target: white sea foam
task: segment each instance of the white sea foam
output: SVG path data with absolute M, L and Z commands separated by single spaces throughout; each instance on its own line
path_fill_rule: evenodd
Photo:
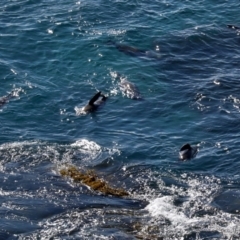
M 220 189 L 219 180 L 213 177 L 204 177 L 200 179 L 185 177 L 188 185 L 187 191 L 175 186 L 165 187 L 169 192 L 172 191 L 174 195 L 163 196 L 157 197 L 151 200 L 145 209 L 148 211 L 154 222 L 162 218 L 169 220 L 171 224 L 164 230 L 169 233 L 166 235 L 169 237 L 177 236 L 177 237 L 194 232 L 200 233 L 201 231 L 218 232 L 224 238 L 231 239 L 232 236 L 239 236 L 240 232 L 240 218 L 236 215 L 224 212 L 222 210 L 214 208 L 211 203 L 214 199 L 214 197 Z M 180 196 L 185 198 L 182 204 L 175 204 L 175 201 Z
M 78 140 L 70 145 L 70 146 L 78 149 L 83 156 L 85 156 L 85 160 L 89 160 L 90 159 L 92 160 L 96 158 L 101 154 L 104 153 L 110 156 L 117 153 L 118 154 L 119 154 L 119 150 L 116 148 L 115 147 L 111 148 L 105 148 L 97 144 L 96 142 L 85 139 L 80 139 Z
M 173 225 L 177 228 L 184 228 L 186 224 L 188 225 L 194 222 L 197 222 L 197 220 L 188 218 L 181 210 L 179 207 L 179 209 L 175 206 L 174 205 L 173 200 L 174 202 L 174 197 L 170 196 L 162 196 L 164 197 L 157 198 L 150 202 L 150 204 L 146 207 L 146 211 L 147 209 L 153 217 L 162 216 L 163 216 L 170 220 L 172 224 Z
M 71 144 L 64 145 L 52 144 L 48 144 L 47 142 L 35 141 L 26 141 L 5 143 L 0 145 L 1 156 L 6 156 L 7 160 L 11 155 L 12 160 L 16 161 L 24 155 L 28 157 L 39 159 L 40 162 L 43 158 L 48 160 L 57 164 L 63 161 L 67 163 L 72 163 L 72 159 L 78 159 L 82 162 L 89 162 L 89 160 L 93 161 L 104 154 L 103 158 L 111 156 L 115 154 L 119 154 L 119 150 L 115 147 L 111 148 L 103 147 L 96 143 L 96 142 L 85 139 L 80 139 Z
M 38 141 L 23 141 L 21 142 L 15 142 L 5 143 L 1 145 L 0 146 L 0 150 L 3 150 L 15 148 L 20 148 L 24 146 L 30 146 L 38 144 L 40 144 L 40 142 Z
M 53 34 L 53 30 L 51 29 L 47 29 L 47 31 L 49 34 Z
M 97 152 L 101 150 L 101 147 L 96 143 L 92 141 L 90 141 L 86 139 L 79 139 L 81 140 L 77 140 L 75 143 L 71 144 L 71 146 L 80 148 L 82 152 L 87 153 L 89 153 L 97 151 Z

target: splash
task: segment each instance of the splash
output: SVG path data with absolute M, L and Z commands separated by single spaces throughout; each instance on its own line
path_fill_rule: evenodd
M 152 220 L 152 226 L 155 226 L 162 218 L 169 223 L 162 226 L 162 229 L 158 228 L 158 235 L 167 236 L 171 238 L 180 238 L 188 236 L 199 236 L 200 240 L 205 233 L 209 236 L 215 235 L 219 239 L 236 239 L 233 237 L 240 236 L 240 230 L 239 226 L 240 222 L 239 216 L 224 212 L 214 206 L 214 198 L 220 190 L 219 179 L 206 176 L 197 178 L 184 175 L 183 178 L 185 178 L 188 186 L 186 189 L 172 185 L 173 186 L 163 186 L 164 191 L 168 191 L 170 195 L 158 196 L 152 199 L 145 209 L 149 212 Z
M 86 110 L 85 112 L 83 107 L 79 108 L 80 107 L 75 107 L 74 109 L 76 113 L 77 116 L 84 115 L 88 114 L 87 113 Z

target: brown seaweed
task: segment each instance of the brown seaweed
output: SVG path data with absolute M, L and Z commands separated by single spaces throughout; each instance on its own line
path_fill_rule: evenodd
M 107 182 L 97 177 L 95 173 L 92 171 L 82 172 L 74 166 L 67 166 L 67 167 L 60 170 L 60 173 L 62 176 L 69 177 L 75 181 L 73 182 L 79 182 L 84 184 L 88 186 L 95 191 L 98 191 L 104 194 L 109 195 L 121 197 L 130 195 L 129 194 L 129 193 L 123 189 L 114 188 L 110 186 Z

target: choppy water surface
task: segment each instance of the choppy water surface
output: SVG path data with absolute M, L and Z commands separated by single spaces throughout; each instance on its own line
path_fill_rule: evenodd
M 239 91 L 240 31 L 228 28 L 226 24 L 233 24 L 240 27 L 239 9 L 240 3 L 236 1 L 132 1 L 105 1 L 3 0 L 0 4 L 0 95 L 1 99 L 0 118 L 1 135 L 0 140 L 0 239 L 240 239 L 240 183 L 239 136 L 240 96 Z M 114 187 L 123 188 L 130 193 L 130 197 L 120 198 L 103 195 L 60 175 L 59 171 L 67 165 L 74 165 L 84 171 L 91 170 Z M 82 115 L 81 109 L 99 89 L 108 96 L 106 104 L 96 112 Z M 182 162 L 178 160 L 178 152 L 181 146 L 188 142 L 199 146 L 199 152 L 193 160 Z M 133 100 L 119 82 L 119 76 L 133 84 L 138 89 L 141 99 Z

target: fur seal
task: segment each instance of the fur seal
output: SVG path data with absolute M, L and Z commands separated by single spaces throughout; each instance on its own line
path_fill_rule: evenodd
M 197 146 L 192 146 L 188 143 L 184 145 L 183 145 L 180 150 L 179 153 L 179 158 L 182 160 L 190 160 L 190 159 L 195 157 L 198 151 L 198 150 Z
M 107 97 L 100 92 L 102 91 L 100 91 L 94 95 L 89 101 L 87 105 L 83 108 L 83 111 L 88 112 L 92 112 L 98 109 L 98 107 L 104 103 L 106 101 Z
M 236 26 L 232 25 L 227 25 L 227 27 L 232 29 L 239 30 L 240 28 Z
M 0 107 L 1 107 L 7 103 L 13 96 L 13 92 L 12 92 L 7 95 L 0 98 Z
M 123 44 L 114 42 L 110 40 L 107 43 L 107 44 L 115 46 L 117 49 L 119 51 L 131 56 L 144 57 L 159 59 L 160 58 L 160 54 L 154 51 L 148 50 L 142 50 L 132 46 L 130 46 Z
M 119 80 L 118 84 L 121 91 L 125 94 L 126 94 L 127 97 L 135 100 L 141 100 L 143 99 L 141 94 L 139 90 L 135 84 L 129 81 L 125 78 L 121 76 L 119 75 L 121 74 L 117 74 L 117 77 Z

